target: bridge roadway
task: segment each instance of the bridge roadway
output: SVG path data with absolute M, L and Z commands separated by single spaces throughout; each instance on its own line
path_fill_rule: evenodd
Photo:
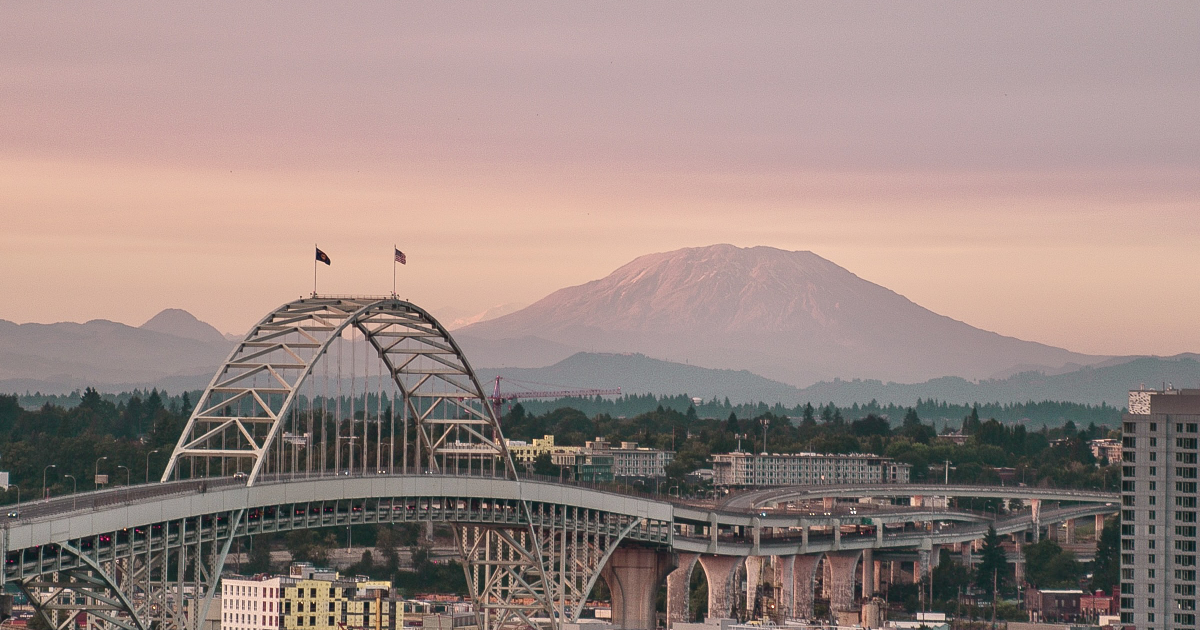
M 526 517 L 512 507 L 523 501 L 566 508 L 582 508 L 652 523 L 645 533 L 632 533 L 635 539 L 681 551 L 734 556 L 814 553 L 842 548 L 882 548 L 963 542 L 979 538 L 992 519 L 984 514 L 952 509 L 897 506 L 878 510 L 840 507 L 829 511 L 766 511 L 763 505 L 798 497 L 946 495 L 946 486 L 831 486 L 819 488 L 779 489 L 742 494 L 715 506 L 632 495 L 574 485 L 539 481 L 424 474 L 403 475 L 333 476 L 298 479 L 265 477 L 249 488 L 240 479 L 196 480 L 152 484 L 92 492 L 20 505 L 18 516 L 5 519 L 2 550 L 7 553 L 171 521 L 249 509 L 244 533 L 365 523 L 426 521 L 523 524 Z M 1041 511 L 1040 523 L 1115 512 L 1109 493 L 1074 492 L 974 486 L 954 488 L 960 495 L 1095 501 L 1072 507 Z M 869 536 L 840 536 L 840 525 L 890 525 L 914 523 L 955 523 L 933 531 L 889 533 L 884 526 Z M 999 534 L 1032 528 L 1030 513 L 995 521 Z M 807 534 L 811 528 L 824 528 L 825 534 Z
M 826 510 L 774 510 L 689 503 L 540 480 L 422 474 L 299 478 L 263 476 L 252 487 L 235 478 L 158 483 L 80 494 L 21 505 L 17 516 L 5 519 L 0 546 L 6 561 L 0 580 L 15 583 L 32 597 L 38 588 L 59 585 L 41 576 L 104 569 L 154 574 L 156 562 L 161 576 L 176 562 L 181 576 L 187 570 L 196 587 L 213 592 L 231 541 L 236 537 L 297 529 L 381 523 L 444 522 L 461 527 L 526 528 L 577 533 L 596 541 L 596 571 L 580 579 L 578 602 L 558 613 L 565 619 L 577 618 L 590 587 L 603 573 L 605 581 L 625 581 L 639 575 L 667 575 L 661 570 L 608 568 L 630 560 L 643 561 L 646 553 L 689 559 L 686 577 L 697 559 L 710 563 L 724 557 L 736 563 L 717 567 L 711 579 L 728 582 L 739 564 L 760 557 L 807 557 L 806 567 L 822 556 L 853 564 L 865 550 L 914 550 L 927 554 L 939 546 L 980 539 L 992 523 L 1001 535 L 1034 528 L 1032 513 L 992 520 L 987 515 L 959 510 L 902 506 L 874 509 L 845 505 Z M 132 630 L 147 626 L 120 622 L 125 610 L 135 617 L 164 616 L 159 622 L 184 628 L 182 621 L 165 619 L 168 610 L 182 610 L 184 588 L 151 587 L 147 594 L 133 597 L 111 587 L 108 622 Z M 1104 502 L 1041 510 L 1040 523 L 1112 513 L 1118 508 Z M 628 624 L 652 614 L 653 600 L 623 605 Z M 733 592 L 718 585 L 709 591 L 713 610 L 728 610 Z M 811 610 L 811 597 L 797 586 L 797 610 Z M 879 489 L 867 486 L 859 494 L 872 497 Z M 103 617 L 105 607 L 90 611 Z M 676 595 L 668 601 L 687 600 Z

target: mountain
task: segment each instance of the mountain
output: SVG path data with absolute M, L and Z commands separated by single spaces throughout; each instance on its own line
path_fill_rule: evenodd
M 221 344 L 228 341 L 225 335 L 212 326 L 199 320 L 186 310 L 169 308 L 162 311 L 142 325 L 141 329 L 158 332 L 183 338 L 196 340 L 207 343 Z
M 175 390 L 205 385 L 233 347 L 219 332 L 183 311 L 172 310 L 158 314 L 140 328 L 106 320 L 94 320 L 84 323 L 20 324 L 0 319 L 0 391 L 40 390 L 46 393 L 65 393 L 88 385 L 107 390 L 134 385 L 139 387 L 171 384 Z
M 729 397 L 734 403 L 766 401 L 799 401 L 800 391 L 789 385 L 768 379 L 744 370 L 718 370 L 657 360 L 638 354 L 584 353 L 580 352 L 553 365 L 542 368 L 479 369 L 477 374 L 487 389 L 497 375 L 510 380 L 544 383 L 552 382 L 554 386 L 527 386 L 527 389 L 559 389 L 620 388 L 623 394 L 686 394 L 707 399 Z
M 455 336 L 475 365 L 494 367 L 533 367 L 566 358 L 580 350 L 609 353 L 634 353 L 716 369 L 745 370 L 801 388 L 823 380 L 860 378 L 913 383 L 944 376 L 981 379 L 1021 366 L 1056 370 L 1072 364 L 1089 365 L 1106 359 L 985 331 L 931 311 L 886 288 L 863 279 L 812 252 L 716 245 L 641 256 L 601 279 L 560 290 L 519 311 L 461 328 Z

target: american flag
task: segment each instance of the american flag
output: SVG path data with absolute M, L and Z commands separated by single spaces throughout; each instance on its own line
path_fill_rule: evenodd
M 405 254 L 398 249 L 395 249 L 394 258 L 395 262 L 399 262 L 401 264 L 406 264 L 406 258 Z

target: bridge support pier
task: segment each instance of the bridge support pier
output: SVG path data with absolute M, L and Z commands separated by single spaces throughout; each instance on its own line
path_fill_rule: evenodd
M 1041 514 L 1041 500 L 1036 498 L 1030 499 L 1030 503 L 1032 515 L 1033 539 L 1034 543 L 1040 542 Z
M 1095 536 L 1095 540 L 1099 542 L 1101 534 L 1104 528 L 1105 516 L 1101 514 L 1099 514 L 1094 517 L 1095 519 L 1095 524 L 1094 528 Z
M 795 556 L 793 571 L 793 598 L 792 609 L 796 618 L 811 619 L 813 614 L 816 569 L 823 555 L 820 554 L 807 554 Z
M 825 558 L 830 570 L 831 583 L 830 588 L 830 607 L 832 612 L 854 612 L 854 592 L 856 573 L 856 568 L 862 552 L 857 550 L 826 553 Z
M 659 585 L 673 567 L 673 554 L 649 549 L 633 547 L 620 547 L 613 552 L 601 575 L 610 589 L 612 605 L 612 622 L 624 630 L 653 630 L 656 626 L 655 603 Z
M 669 629 L 675 623 L 680 622 L 685 623 L 690 621 L 690 588 L 693 571 L 700 555 L 693 553 L 681 553 L 677 555 L 676 568 L 667 575 L 667 625 Z
M 792 616 L 795 597 L 795 580 L 794 573 L 796 556 L 791 555 L 787 556 L 774 556 L 775 581 L 779 586 L 780 591 L 778 605 L 781 618 L 786 619 Z
M 705 573 L 708 586 L 708 616 L 714 618 L 729 618 L 732 613 L 735 593 L 734 575 L 745 558 L 736 556 L 711 556 L 705 555 L 699 557 L 699 562 Z
M 875 575 L 876 571 L 875 562 L 873 558 L 873 553 L 871 549 L 865 549 L 862 553 L 862 597 L 869 598 L 873 596 L 876 588 L 877 588 Z
M 1075 544 L 1076 526 L 1076 519 L 1067 519 L 1065 523 L 1065 544 Z
M 748 614 L 753 614 L 757 601 L 758 589 L 760 582 L 764 557 L 760 556 L 750 556 L 745 559 L 746 575 L 745 608 Z

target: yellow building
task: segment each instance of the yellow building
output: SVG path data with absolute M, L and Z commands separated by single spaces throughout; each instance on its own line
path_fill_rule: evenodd
M 374 581 L 363 578 L 340 578 L 329 580 L 316 576 L 305 579 L 297 579 L 282 589 L 282 629 L 327 630 L 393 628 L 394 607 L 388 594 L 391 584 L 387 581 Z M 375 598 L 366 596 L 373 591 L 380 591 L 383 605 L 378 605 Z
M 534 438 L 531 445 L 522 440 L 507 440 L 506 444 L 515 463 L 524 464 L 533 464 L 538 457 L 543 454 L 553 455 L 558 454 L 578 453 L 582 447 L 574 446 L 556 446 L 554 435 L 545 435 L 540 439 Z

